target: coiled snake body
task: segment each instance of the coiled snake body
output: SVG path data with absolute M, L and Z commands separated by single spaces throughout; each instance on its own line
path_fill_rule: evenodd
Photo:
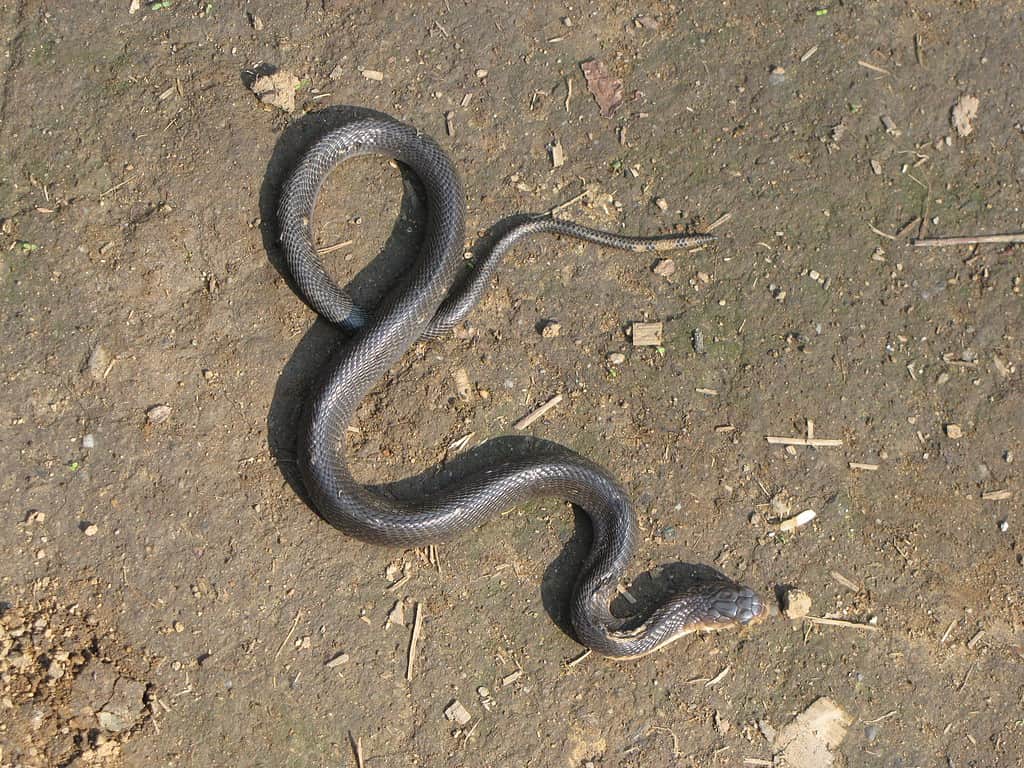
M 334 355 L 307 406 L 299 436 L 298 464 L 309 497 L 323 519 L 350 535 L 373 542 L 413 547 L 456 536 L 519 503 L 542 497 L 561 497 L 586 511 L 593 526 L 593 544 L 579 574 L 572 597 L 571 618 L 579 642 L 608 657 L 629 658 L 646 654 L 690 632 L 750 623 L 762 617 L 766 607 L 756 593 L 724 577 L 704 579 L 670 598 L 648 616 L 626 622 L 612 617 L 609 604 L 634 550 L 637 526 L 634 510 L 625 492 L 605 470 L 567 448 L 496 464 L 416 500 L 395 500 L 354 481 L 344 457 L 344 434 L 357 408 L 369 390 L 415 341 L 441 337 L 464 317 L 482 295 L 504 254 L 520 239 L 533 233 L 553 232 L 616 248 L 638 251 L 680 248 L 708 242 L 711 236 L 664 235 L 653 237 L 624 237 L 549 217 L 534 217 L 506 232 L 457 290 L 451 288 L 463 259 L 464 205 L 462 185 L 447 155 L 433 140 L 406 125 L 384 116 L 358 119 L 325 135 L 304 155 L 284 187 L 279 206 L 280 237 L 288 267 L 303 299 L 326 320 L 355 333 Z M 426 192 L 427 221 L 420 255 L 403 285 L 372 312 L 356 306 L 326 273 L 312 244 L 312 217 L 320 188 L 328 172 L 343 159 L 364 154 L 386 155 L 404 164 L 420 179 Z

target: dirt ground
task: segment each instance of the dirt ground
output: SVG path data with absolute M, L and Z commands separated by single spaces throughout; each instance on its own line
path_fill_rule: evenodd
M 913 248 L 911 237 L 1024 231 L 1024 3 L 918 2 L 469 3 L 238 2 L 73 3 L 13 0 L 0 4 L 0 290 L 3 296 L 0 485 L 0 766 L 672 766 L 793 765 L 776 732 L 822 696 L 853 720 L 833 755 L 838 766 L 1012 766 L 1024 751 L 1024 546 L 1022 540 L 1024 245 Z M 557 393 L 565 399 L 526 433 L 566 444 L 611 469 L 634 495 L 643 528 L 633 575 L 676 561 L 709 564 L 775 598 L 791 586 L 810 594 L 812 615 L 850 622 L 831 626 L 779 617 L 742 632 L 687 638 L 648 658 L 619 664 L 588 656 L 565 630 L 564 604 L 589 534 L 560 501 L 515 509 L 434 553 L 371 548 L 333 530 L 304 503 L 294 467 L 294 433 L 303 397 L 340 335 L 303 306 L 278 269 L 273 212 L 280 183 L 307 144 L 354 108 L 382 110 L 429 132 L 450 152 L 466 183 L 469 252 L 498 219 L 571 201 L 561 215 L 627 233 L 718 225 L 715 245 L 673 257 L 675 274 L 654 273 L 655 259 L 547 237 L 519 246 L 457 337 L 413 349 L 361 408 L 348 450 L 359 478 L 384 482 L 428 470 L 497 435 Z M 404 270 L 421 230 L 417 195 L 385 161 L 364 157 L 332 175 L 318 211 L 322 245 L 352 241 L 326 257 L 333 273 L 370 301 Z M 258 103 L 247 84 L 273 66 L 302 79 L 294 113 Z M 602 118 L 579 64 L 598 58 L 624 83 L 624 103 Z M 664 323 L 661 347 L 633 347 L 626 330 L 634 320 Z M 816 437 L 841 439 L 841 446 L 785 449 L 765 436 L 806 436 L 809 419 Z M 951 126 L 952 108 L 963 95 L 979 99 L 968 136 Z M 778 523 L 808 508 L 818 517 L 789 534 Z M 421 625 L 411 681 L 406 660 L 417 609 Z M 659 585 L 647 575 L 629 587 L 641 600 Z M 453 699 L 472 717 L 463 725 L 444 716 Z M 554 169 L 548 146 L 557 138 L 566 160 Z M 554 338 L 538 332 L 551 319 L 562 327 Z

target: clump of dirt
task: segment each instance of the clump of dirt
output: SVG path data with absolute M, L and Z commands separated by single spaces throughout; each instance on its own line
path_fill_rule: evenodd
M 148 685 L 123 672 L 115 659 L 125 654 L 112 635 L 101 630 L 97 620 L 76 604 L 63 604 L 52 598 L 0 605 L 0 768 L 19 766 L 94 766 L 112 768 L 121 764 L 120 755 L 123 744 L 142 728 L 151 715 Z

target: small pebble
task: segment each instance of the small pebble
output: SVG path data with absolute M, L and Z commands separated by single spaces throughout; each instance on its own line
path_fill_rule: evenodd
M 608 362 L 613 365 L 622 365 L 626 359 L 623 353 L 616 352 L 614 353 L 610 353 L 607 357 Z
M 1004 520 L 999 522 L 999 530 L 1004 533 L 1009 530 L 1009 526 L 1008 521 Z
M 665 211 L 668 209 L 669 205 L 668 201 L 662 197 L 658 197 L 654 199 L 654 203 L 660 210 Z
M 171 413 L 171 407 L 165 404 L 161 404 L 153 406 L 146 410 L 147 421 L 153 425 L 158 425 L 166 421 L 169 417 Z
M 560 336 L 561 324 L 553 320 L 545 323 L 540 331 L 543 338 L 552 338 Z
M 90 524 L 84 528 L 83 532 L 85 536 L 90 537 L 95 536 L 98 532 L 98 526 L 94 524 Z
M 950 423 L 945 426 L 945 431 L 948 438 L 954 440 L 962 438 L 963 434 L 961 426 L 954 423 Z
M 878 736 L 879 730 L 877 725 L 870 725 L 865 728 L 865 736 L 869 742 L 874 742 Z
M 802 618 L 808 615 L 810 611 L 812 601 L 810 596 L 802 590 L 795 588 L 791 588 L 783 596 L 783 603 L 782 610 L 785 617 L 792 620 Z
M 83 436 L 81 444 L 84 449 L 91 449 L 95 447 L 95 440 L 94 435 L 90 433 Z
M 458 700 L 453 700 L 444 711 L 445 716 L 448 720 L 456 722 L 459 725 L 466 725 L 472 719 L 470 714 Z
M 656 274 L 663 277 L 668 277 L 672 275 L 676 272 L 676 265 L 673 259 L 668 258 L 658 260 L 655 264 L 652 271 Z

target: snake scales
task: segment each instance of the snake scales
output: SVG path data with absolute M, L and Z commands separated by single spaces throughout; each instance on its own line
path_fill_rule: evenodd
M 381 116 L 357 119 L 326 134 L 306 152 L 285 184 L 279 205 L 280 238 L 286 262 L 302 298 L 323 318 L 353 333 L 327 365 L 302 418 L 298 455 L 300 472 L 313 505 L 325 520 L 352 536 L 372 542 L 413 547 L 460 535 L 515 505 L 542 497 L 558 497 L 586 510 L 593 527 L 593 544 L 578 575 L 571 602 L 571 619 L 578 641 L 600 654 L 620 659 L 645 655 L 690 632 L 747 624 L 762 618 L 766 606 L 755 592 L 722 576 L 702 578 L 671 597 L 647 615 L 623 621 L 612 616 L 609 604 L 633 554 L 637 533 L 636 515 L 627 494 L 603 468 L 564 447 L 540 455 L 497 463 L 415 500 L 396 500 L 354 481 L 344 455 L 344 433 L 364 396 L 415 341 L 440 338 L 467 314 L 485 291 L 504 254 L 523 237 L 546 231 L 621 249 L 648 251 L 687 247 L 711 241 L 710 235 L 621 236 L 546 216 L 531 218 L 507 231 L 458 288 L 452 287 L 463 259 L 464 199 L 460 180 L 445 152 L 431 138 L 394 119 Z M 329 171 L 344 159 L 365 154 L 385 155 L 407 166 L 422 182 L 426 195 L 427 218 L 420 256 L 402 284 L 371 312 L 357 306 L 324 270 L 312 241 L 312 219 L 320 188 Z

